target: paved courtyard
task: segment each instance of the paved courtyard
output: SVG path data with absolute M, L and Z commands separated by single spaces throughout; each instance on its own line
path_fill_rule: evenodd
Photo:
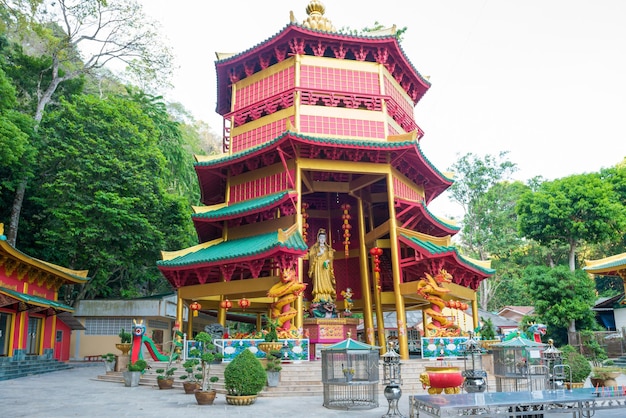
M 219 395 L 213 406 L 198 406 L 193 395 L 187 395 L 181 390 L 176 389 L 164 391 L 146 386 L 127 388 L 123 384 L 98 381 L 97 376 L 103 372 L 100 366 L 95 367 L 78 367 L 73 369 L 0 382 L 0 417 L 5 418 L 30 417 L 37 418 L 86 417 L 181 417 L 189 418 L 203 417 L 273 418 L 277 416 L 320 417 L 380 417 L 387 413 L 388 403 L 381 393 L 378 408 L 367 410 L 331 410 L 322 406 L 323 398 L 319 396 L 278 398 L 259 398 L 255 404 L 250 406 L 227 406 L 223 395 Z M 594 418 L 621 418 L 626 416 L 626 410 L 601 411 L 595 414 Z M 404 393 L 400 401 L 400 412 L 408 418 L 408 394 Z M 571 415 L 546 414 L 545 418 L 567 417 Z M 618 384 L 626 384 L 626 379 L 622 375 Z

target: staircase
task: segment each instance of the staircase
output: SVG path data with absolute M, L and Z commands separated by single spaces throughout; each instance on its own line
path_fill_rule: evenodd
M 626 355 L 623 355 L 615 359 L 614 360 L 614 365 L 618 367 L 625 368 L 626 368 Z
M 323 396 L 322 372 L 321 361 L 310 361 L 295 363 L 283 363 L 280 375 L 280 381 L 278 387 L 265 387 L 259 396 L 266 397 Z M 427 366 L 436 364 L 432 361 L 417 359 L 401 361 L 402 384 L 401 388 L 404 394 L 426 394 L 419 377 Z M 140 385 L 157 387 L 155 369 L 164 368 L 165 362 L 149 362 L 150 367 L 140 380 Z M 211 364 L 211 375 L 219 376 L 220 380 L 212 386 L 221 394 L 226 393 L 223 378 L 225 363 Z M 98 376 L 98 380 L 123 383 L 122 372 L 108 372 L 104 375 Z M 183 390 L 181 377 L 185 372 L 179 365 L 175 373 L 174 388 Z M 380 366 L 379 373 L 380 380 L 379 391 L 383 393 L 385 386 L 382 382 L 383 373 L 382 366 Z M 449 364 L 463 369 L 463 360 L 457 361 L 452 360 Z M 489 388 L 495 389 L 495 381 L 490 374 Z
M 26 355 L 22 357 L 0 357 L 0 381 L 19 378 L 31 375 L 46 373 L 72 368 L 69 364 L 62 362 L 49 356 L 30 355 Z

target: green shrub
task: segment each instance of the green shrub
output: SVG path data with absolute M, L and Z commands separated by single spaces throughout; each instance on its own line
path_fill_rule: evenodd
M 195 340 L 200 344 L 199 348 L 195 348 L 190 351 L 190 354 L 200 359 L 202 374 L 200 378 L 201 382 L 201 391 L 208 391 L 212 390 L 211 385 L 219 380 L 217 376 L 210 376 L 210 364 L 223 358 L 221 354 L 217 352 L 211 335 L 205 332 L 201 332 L 196 335 Z
M 126 332 L 123 327 L 118 335 L 120 338 L 120 342 L 123 343 L 131 343 L 132 338 L 132 334 L 130 332 Z
M 191 358 L 184 362 L 182 366 L 187 374 L 179 376 L 181 380 L 187 380 L 192 383 L 197 383 L 201 382 L 203 376 L 201 372 L 203 370 L 200 364 L 200 360 L 196 358 Z
M 572 377 L 572 382 L 579 383 L 585 382 L 585 381 L 592 371 L 591 366 L 587 358 L 578 352 L 574 346 L 566 345 L 561 349 L 562 353 L 562 358 L 563 364 L 566 364 L 570 366 Z
M 143 372 L 147 367 L 147 362 L 144 360 L 140 359 L 133 363 L 129 363 L 128 366 L 128 370 L 131 371 L 136 371 Z
M 231 361 L 225 368 L 224 375 L 225 388 L 229 395 L 242 396 L 256 395 L 262 390 L 265 385 L 267 377 L 262 365 L 252 352 L 246 349 Z
M 116 360 L 116 356 L 112 353 L 107 353 L 102 355 L 101 356 L 101 357 L 104 361 L 109 362 L 115 362 Z
M 277 350 L 271 350 L 266 357 L 267 361 L 265 369 L 268 372 L 278 372 L 282 370 L 281 361 L 281 352 Z

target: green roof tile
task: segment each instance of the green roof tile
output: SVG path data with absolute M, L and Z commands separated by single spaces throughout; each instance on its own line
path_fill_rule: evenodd
M 626 254 L 622 257 L 621 257 L 606 263 L 589 266 L 584 267 L 583 270 L 604 270 L 613 268 L 618 269 L 626 268 Z M 600 273 L 597 275 L 601 275 L 604 273 Z
M 369 345 L 359 341 L 354 340 L 350 338 L 345 339 L 347 340 L 342 341 L 326 347 L 322 348 L 322 350 L 334 351 L 355 350 L 377 350 L 381 347 Z
M 235 215 L 240 215 L 252 212 L 253 211 L 271 207 L 276 204 L 281 202 L 290 193 L 296 193 L 293 191 L 284 191 L 278 193 L 272 194 L 257 198 L 235 203 L 225 207 L 216 210 L 193 214 L 191 218 L 202 219 L 208 219 L 223 218 Z
M 56 301 L 50 300 L 45 298 L 27 294 L 24 294 L 4 287 L 0 287 L 0 292 L 4 293 L 12 297 L 28 304 L 29 303 L 60 310 L 71 312 L 75 310 L 69 306 Z
M 454 180 L 448 177 L 436 168 L 424 154 L 418 141 L 414 140 L 389 142 L 382 140 L 353 140 L 341 138 L 323 138 L 299 134 L 287 131 L 275 138 L 267 142 L 232 154 L 224 155 L 223 157 L 212 159 L 208 161 L 195 162 L 194 165 L 199 167 L 206 166 L 210 166 L 237 160 L 254 153 L 271 147 L 280 142 L 289 136 L 290 137 L 320 144 L 339 145 L 351 147 L 366 147 L 378 149 L 387 149 L 392 150 L 406 148 L 415 145 L 420 155 L 424 160 L 439 176 L 448 181 L 453 182 Z
M 207 264 L 221 262 L 226 262 L 257 255 L 267 252 L 274 249 L 281 249 L 304 254 L 308 249 L 299 231 L 291 234 L 285 242 L 280 242 L 278 231 L 250 237 L 226 241 L 170 260 L 163 260 L 157 261 L 157 265 L 165 267 L 171 267 L 191 265 L 200 263 Z
M 458 257 L 463 263 L 481 271 L 486 274 L 491 275 L 495 273 L 495 270 L 490 268 L 486 268 L 474 263 L 465 257 L 458 253 L 457 247 L 451 246 L 440 246 L 428 241 L 421 240 L 417 238 L 409 236 L 405 234 L 401 234 L 404 238 L 423 248 L 433 255 L 438 255 L 448 253 L 452 253 Z

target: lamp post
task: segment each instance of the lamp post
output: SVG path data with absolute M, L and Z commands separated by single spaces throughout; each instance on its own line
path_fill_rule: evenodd
M 474 338 L 471 332 L 468 339 L 464 344 L 464 370 L 461 375 L 465 378 L 463 385 L 464 390 L 469 393 L 481 393 L 485 391 L 487 387 L 487 374 L 482 365 L 482 348 L 479 341 Z
M 383 381 L 386 385 L 384 392 L 384 396 L 388 400 L 389 406 L 387 413 L 381 417 L 385 418 L 398 417 L 405 418 L 398 409 L 398 402 L 402 394 L 400 386 L 402 382 L 401 377 L 401 370 L 400 355 L 394 351 L 395 342 L 391 341 L 388 344 L 388 351 L 382 356 L 383 360 Z

